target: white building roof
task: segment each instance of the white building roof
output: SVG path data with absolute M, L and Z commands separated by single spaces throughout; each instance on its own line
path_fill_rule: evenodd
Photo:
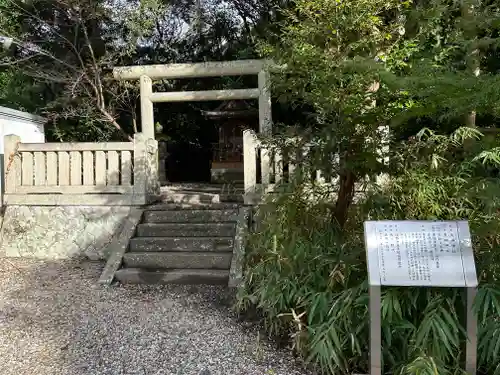
M 48 121 L 44 117 L 13 109 L 5 107 L 0 106 L 0 119 L 11 120 L 30 123 L 34 123 L 42 125 Z

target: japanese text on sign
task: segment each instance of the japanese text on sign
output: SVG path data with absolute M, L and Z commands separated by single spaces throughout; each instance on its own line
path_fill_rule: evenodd
M 377 254 L 380 280 L 381 285 L 422 286 L 463 286 L 465 282 L 462 248 L 457 227 L 455 222 L 382 221 L 377 223 L 371 241 L 376 243 L 369 244 Z

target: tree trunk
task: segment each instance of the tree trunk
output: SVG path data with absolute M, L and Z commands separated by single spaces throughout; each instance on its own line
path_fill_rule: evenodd
M 109 121 L 111 125 L 117 129 L 121 134 L 131 142 L 133 142 L 134 138 L 125 132 L 123 129 L 117 122 L 114 118 L 105 108 L 101 107 L 99 107 L 100 112 L 103 114 L 105 118 Z
M 481 73 L 480 66 L 480 52 L 478 48 L 476 48 L 470 52 L 468 58 L 467 64 L 469 69 L 474 76 L 478 78 Z M 474 110 L 467 114 L 466 121 L 466 126 L 474 128 L 476 127 L 476 111 Z
M 337 199 L 334 210 L 333 219 L 341 230 L 344 226 L 348 218 L 349 209 L 353 201 L 354 195 L 355 179 L 355 175 L 350 171 L 345 171 L 340 177 L 339 186 L 339 190 L 337 195 Z
M 466 38 L 470 41 L 477 39 L 477 33 L 476 26 L 474 22 L 477 11 L 482 2 L 475 0 L 465 0 L 462 5 L 461 13 L 465 22 L 463 30 Z M 468 51 L 466 58 L 466 63 L 468 68 L 475 77 L 480 76 L 480 51 L 478 47 L 472 44 L 471 50 Z M 466 125 L 470 127 L 475 127 L 476 123 L 476 115 L 475 111 L 473 111 L 467 115 L 466 121 Z
M 137 133 L 138 133 L 137 120 L 135 112 L 133 112 L 132 115 L 132 122 L 134 134 Z

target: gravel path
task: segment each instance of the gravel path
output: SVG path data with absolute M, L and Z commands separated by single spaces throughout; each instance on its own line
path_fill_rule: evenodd
M 168 286 L 164 287 L 132 286 L 115 286 L 106 288 L 96 284 L 103 265 L 89 262 L 67 262 L 51 263 L 28 260 L 0 260 L 0 375 L 50 375 L 139 374 L 143 375 L 164 374 L 203 375 L 311 375 L 296 364 L 286 351 L 280 351 L 259 339 L 257 331 L 237 321 L 228 304 L 229 299 L 226 289 L 218 287 Z

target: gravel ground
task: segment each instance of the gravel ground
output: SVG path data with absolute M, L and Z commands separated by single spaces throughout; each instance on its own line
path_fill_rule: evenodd
M 40 261 L 0 259 L 0 375 L 68 375 L 113 374 L 258 375 L 310 375 L 285 351 L 278 350 L 271 344 L 259 340 L 257 330 L 236 319 L 229 306 L 229 296 L 226 288 L 202 286 L 122 286 L 102 287 L 96 283 L 102 269 L 102 264 L 87 262 L 67 262 L 49 263 Z

